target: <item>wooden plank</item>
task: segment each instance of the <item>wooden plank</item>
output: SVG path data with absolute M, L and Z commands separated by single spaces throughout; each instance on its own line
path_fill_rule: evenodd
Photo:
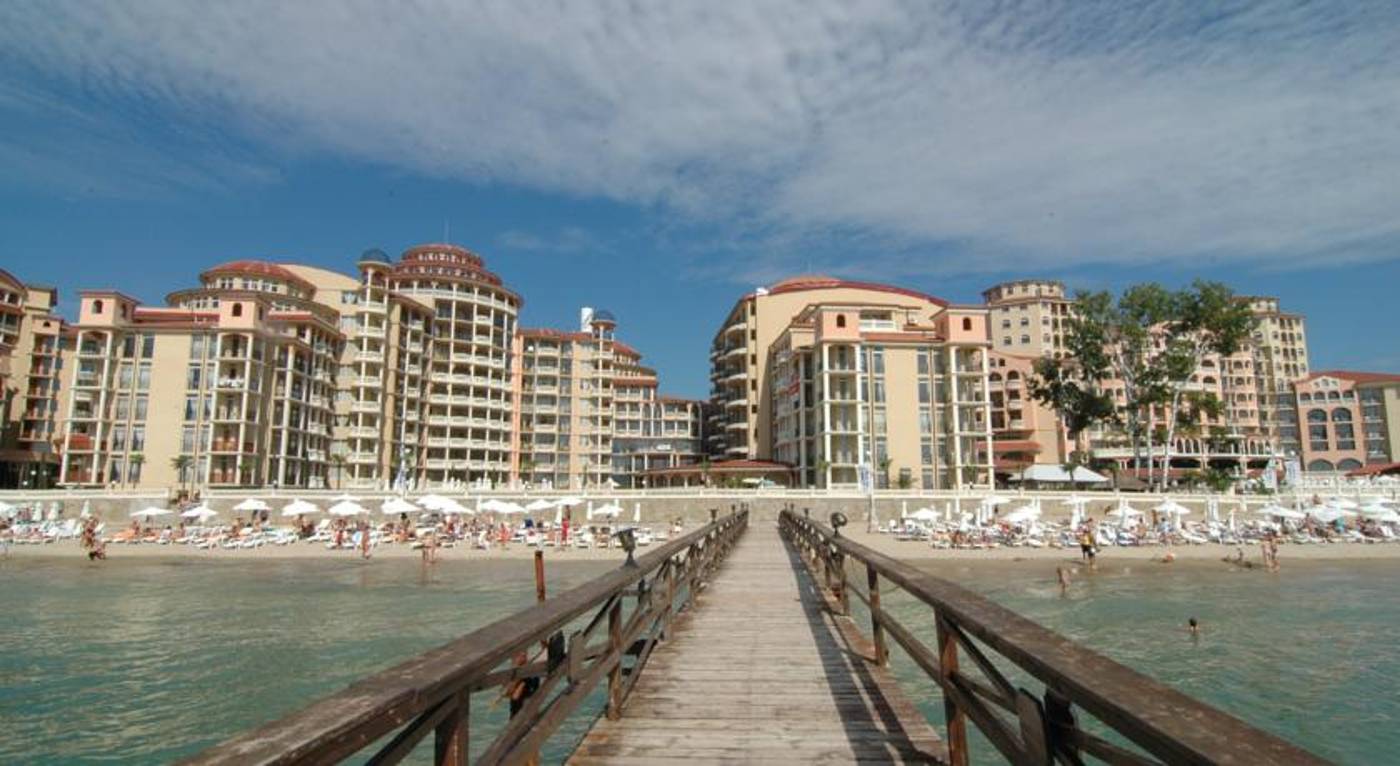
M 887 669 L 872 662 L 874 646 L 861 642 L 849 619 L 834 614 L 794 550 L 782 541 L 774 527 L 752 525 L 698 597 L 697 607 L 677 617 L 669 640 L 657 647 L 628 697 L 621 719 L 599 719 L 572 754 L 570 763 L 774 762 L 786 763 L 933 762 L 944 754 L 936 733 L 912 703 L 901 695 Z

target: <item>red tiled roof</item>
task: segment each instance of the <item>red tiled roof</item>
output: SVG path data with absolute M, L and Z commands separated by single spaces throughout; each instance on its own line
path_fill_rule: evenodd
M 1349 472 L 1345 475 L 1349 477 L 1367 476 L 1385 474 L 1400 474 L 1400 462 L 1395 462 L 1391 463 L 1367 465 Z
M 1345 379 L 1357 383 L 1396 382 L 1400 382 L 1400 374 L 1341 370 L 1326 370 L 1322 371 L 1315 371 L 1306 379 L 1310 381 L 1323 377 L 1331 377 Z
M 253 260 L 238 260 L 217 265 L 203 272 L 202 276 L 225 274 L 236 274 L 269 278 L 292 283 L 307 289 L 314 289 L 314 285 L 281 265 L 265 261 Z

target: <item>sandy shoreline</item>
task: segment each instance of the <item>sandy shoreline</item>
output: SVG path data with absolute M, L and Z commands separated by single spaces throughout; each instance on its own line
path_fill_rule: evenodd
M 198 549 L 188 545 L 132 544 L 107 544 L 108 560 L 175 558 L 195 560 L 201 559 L 230 561 L 254 559 L 360 559 L 359 551 L 327 549 L 323 543 L 298 542 L 285 545 L 266 545 L 256 548 L 224 549 L 220 548 Z M 532 559 L 535 549 L 521 544 L 513 544 L 507 549 L 494 548 L 490 550 L 471 549 L 463 543 L 453 548 L 439 548 L 438 561 L 519 561 Z M 63 540 L 50 543 L 11 545 L 8 554 L 10 558 L 59 558 L 86 559 L 86 554 L 75 540 Z M 558 561 L 589 561 L 622 560 L 626 553 L 619 548 L 558 550 L 552 547 L 544 549 L 547 559 Z M 421 551 L 404 544 L 388 544 L 372 549 L 371 559 L 421 559 Z M 654 544 L 637 550 L 638 557 L 660 546 Z
M 1078 548 L 1054 548 L 1010 547 L 976 550 L 932 548 L 927 542 L 901 541 L 890 535 L 857 531 L 847 534 L 851 539 L 888 556 L 911 562 L 941 561 L 974 562 L 1052 561 L 1077 560 L 1081 557 Z M 1296 544 L 1280 544 L 1279 557 L 1281 563 L 1292 560 L 1342 561 L 1355 560 L 1400 559 L 1400 543 L 1326 543 Z M 1098 560 L 1100 564 L 1115 561 L 1153 561 L 1170 551 L 1177 561 L 1218 561 L 1236 553 L 1236 546 L 1208 543 L 1197 545 L 1110 546 L 1099 549 Z M 1258 562 L 1260 558 L 1258 545 L 1243 545 L 1246 560 Z
M 848 537 L 890 557 L 912 562 L 942 561 L 964 563 L 1053 562 L 1080 559 L 1078 548 L 1056 548 L 1008 547 L 974 550 L 935 549 L 925 542 L 897 540 L 891 535 L 850 531 Z M 108 544 L 108 558 L 172 558 L 222 560 L 267 559 L 316 559 L 359 558 L 358 552 L 327 549 L 324 544 L 299 542 L 283 546 L 271 545 L 248 549 L 197 549 L 187 545 Z M 1400 543 L 1317 543 L 1280 545 L 1280 562 L 1292 560 L 1342 561 L 1400 558 Z M 1236 547 L 1210 543 L 1202 545 L 1118 547 L 1104 547 L 1099 554 L 1099 562 L 1127 561 L 1138 562 L 1160 559 L 1169 550 L 1178 562 L 1217 561 L 1235 554 Z M 535 548 L 513 543 L 508 549 L 479 550 L 460 543 L 456 547 L 439 549 L 439 561 L 512 561 L 532 559 Z M 35 558 L 86 558 L 76 540 L 63 540 L 50 543 L 9 545 L 7 556 L 12 559 Z M 561 550 L 551 547 L 545 549 L 546 559 L 558 561 L 596 561 L 621 560 L 626 554 L 619 548 Z M 377 546 L 372 552 L 372 559 L 420 559 L 421 552 L 401 543 Z M 1244 545 L 1246 560 L 1259 561 L 1258 545 Z M 638 557 L 658 548 L 661 543 L 637 549 Z

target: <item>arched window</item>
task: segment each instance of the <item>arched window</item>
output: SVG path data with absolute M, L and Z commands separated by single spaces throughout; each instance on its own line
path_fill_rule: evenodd
M 1333 471 L 1334 467 L 1332 463 L 1326 460 L 1319 459 L 1309 462 L 1308 467 L 1308 471 Z
M 1337 462 L 1337 470 L 1344 471 L 1350 471 L 1358 469 L 1362 467 L 1362 464 L 1358 460 L 1351 458 L 1346 458 Z
M 1313 409 L 1308 412 L 1307 417 L 1308 422 L 1313 423 L 1326 423 L 1328 419 L 1326 411 L 1319 409 Z
M 836 317 L 836 328 L 846 328 L 846 318 L 844 314 L 838 314 Z
M 1018 371 L 1013 370 L 1008 372 L 1007 377 L 1007 381 L 1018 381 L 1022 378 Z
M 962 327 L 964 331 L 972 331 L 972 320 L 965 316 L 962 320 Z
M 242 317 L 242 303 L 234 303 L 231 312 L 233 317 Z
M 1335 422 L 1351 422 L 1352 418 L 1351 413 L 1345 408 L 1337 408 L 1332 411 L 1332 420 Z
M 1340 393 L 1334 390 L 1328 392 L 1327 397 L 1329 401 L 1339 401 L 1341 398 Z
M 1001 374 L 997 372 L 991 372 L 989 375 L 989 382 L 1001 382 L 1002 378 Z
M 103 313 L 104 307 L 104 301 L 101 299 L 94 300 L 92 305 L 94 314 L 99 314 Z

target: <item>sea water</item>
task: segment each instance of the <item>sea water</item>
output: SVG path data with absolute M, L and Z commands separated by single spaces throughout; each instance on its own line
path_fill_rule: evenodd
M 1241 569 L 1217 562 L 1102 564 L 1096 574 L 1075 577 L 1066 595 L 1061 595 L 1054 570 L 1057 562 L 973 563 L 927 563 L 922 568 L 975 589 L 1012 610 L 1155 679 L 1338 763 L 1395 763 L 1400 752 L 1400 561 L 1286 561 L 1278 574 Z M 927 716 L 942 727 L 941 701 L 924 674 L 896 652 L 894 667 L 907 689 L 914 689 Z M 921 627 L 931 646 L 933 630 L 926 610 L 896 599 L 899 618 Z M 999 762 L 991 746 L 983 740 L 972 744 L 978 763 Z M 1195 616 L 1203 629 L 1197 638 L 1185 630 L 1188 618 Z
M 97 564 L 68 559 L 0 559 L 0 763 L 163 763 L 277 718 L 365 676 L 531 604 L 535 595 L 530 561 L 443 562 L 426 572 L 416 561 L 345 559 L 328 560 L 121 560 Z M 1400 743 L 1400 561 L 1287 562 L 1279 575 L 1195 563 L 1104 565 L 1096 576 L 1077 578 L 1063 599 L 1054 580 L 1053 564 L 935 563 L 928 566 L 1091 648 L 1333 760 L 1346 763 L 1393 763 Z M 931 721 L 942 724 L 941 704 L 933 684 L 896 651 L 893 668 Z M 553 594 L 596 575 L 613 563 L 550 561 L 549 586 Z M 547 763 L 562 759 L 597 714 L 597 704 L 573 717 L 544 753 Z M 926 610 L 889 596 L 886 605 L 932 641 Z M 481 745 L 504 716 L 504 704 L 479 716 L 478 697 L 473 704 L 474 745 Z M 975 761 L 996 762 L 991 746 L 974 741 Z M 1183 628 L 1190 615 L 1199 618 L 1204 633 L 1193 640 Z
M 533 604 L 535 592 L 532 561 L 442 562 L 428 569 L 415 560 L 316 559 L 122 560 L 119 555 L 99 565 L 77 559 L 0 558 L 0 764 L 161 763 L 191 754 L 249 728 L 272 721 L 350 683 Z M 550 561 L 546 580 L 553 593 L 589 580 L 615 563 Z M 561 757 L 587 727 L 586 712 L 561 733 L 546 756 Z M 499 726 L 509 705 L 473 710 L 473 726 Z M 431 741 L 419 749 L 431 760 Z

